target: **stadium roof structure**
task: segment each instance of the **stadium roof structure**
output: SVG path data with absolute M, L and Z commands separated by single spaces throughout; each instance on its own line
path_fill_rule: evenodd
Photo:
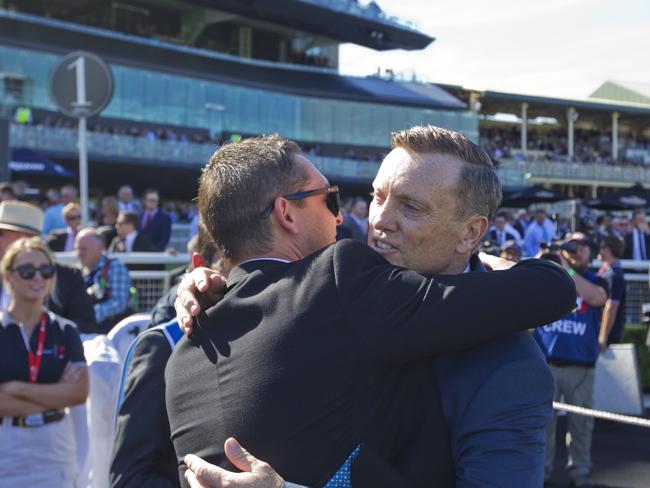
M 418 107 L 427 109 L 466 110 L 466 104 L 435 85 L 400 82 L 373 77 L 360 78 L 340 75 L 331 71 L 242 58 L 237 56 L 140 37 L 68 22 L 13 12 L 9 13 L 0 9 L 0 41 L 5 44 L 37 49 L 62 54 L 76 50 L 79 45 L 110 62 L 216 81 L 231 84 L 302 96 L 372 103 Z
M 626 102 L 650 104 L 650 83 L 617 81 L 613 80 L 608 80 L 590 95 L 590 98 L 603 99 Z
M 478 93 L 481 106 L 480 113 L 489 114 L 501 112 L 519 114 L 521 110 L 522 103 L 528 103 L 527 114 L 529 118 L 542 117 L 555 117 L 559 119 L 565 117 L 567 108 L 573 107 L 582 115 L 592 118 L 609 117 L 612 112 L 617 112 L 627 120 L 643 120 L 647 121 L 650 116 L 650 104 L 599 99 L 575 99 L 522 94 L 488 90 L 478 90 L 455 85 L 440 84 L 439 86 L 464 101 L 469 101 L 470 93 Z
M 206 6 L 254 19 L 270 22 L 325 36 L 344 42 L 350 42 L 380 51 L 394 49 L 417 50 L 425 48 L 435 39 L 405 22 L 387 15 L 373 2 L 367 6 L 363 6 L 356 0 L 184 0 L 190 3 Z

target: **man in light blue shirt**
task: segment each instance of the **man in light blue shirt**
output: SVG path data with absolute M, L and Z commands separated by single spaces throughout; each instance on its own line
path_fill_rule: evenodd
M 545 210 L 541 209 L 538 209 L 535 214 L 535 219 L 531 223 L 526 230 L 524 240 L 524 254 L 527 256 L 532 257 L 536 255 L 540 249 L 540 245 L 543 243 L 550 244 L 552 240 L 556 238 L 556 233 L 552 222 L 547 217 Z
M 44 235 L 48 235 L 53 231 L 59 229 L 65 229 L 67 226 L 62 213 L 63 208 L 70 202 L 76 202 L 78 194 L 77 189 L 72 185 L 66 185 L 61 188 L 60 195 L 60 202 L 49 207 L 45 210 L 44 217 L 44 223 L 42 231 Z

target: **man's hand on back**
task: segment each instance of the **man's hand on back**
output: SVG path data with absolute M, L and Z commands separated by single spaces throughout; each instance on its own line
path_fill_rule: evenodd
M 511 268 L 516 263 L 484 252 L 480 252 L 478 256 L 483 265 L 493 270 L 493 271 L 504 270 Z
M 174 305 L 179 323 L 182 329 L 188 334 L 192 332 L 193 320 L 204 308 L 208 308 L 218 302 L 223 296 L 226 284 L 226 280 L 215 271 L 208 268 L 197 268 L 185 276 L 179 285 L 176 299 Z
M 184 461 L 188 468 L 185 474 L 186 479 L 192 488 L 211 488 L 232 487 L 255 488 L 281 488 L 284 482 L 282 478 L 266 463 L 257 459 L 249 453 L 233 438 L 228 438 L 224 444 L 224 451 L 232 464 L 242 471 L 241 473 L 230 472 L 211 464 L 192 454 L 186 455 Z

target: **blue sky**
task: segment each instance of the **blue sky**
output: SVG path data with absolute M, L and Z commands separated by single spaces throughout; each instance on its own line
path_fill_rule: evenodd
M 426 50 L 413 52 L 403 51 L 378 52 L 347 44 L 341 48 L 340 63 L 342 72 L 362 76 L 376 72 L 378 67 L 408 74 L 415 72 L 420 79 L 434 82 L 460 84 L 468 87 L 572 98 L 585 98 L 607 79 L 650 83 L 650 0 L 388 0 L 377 0 L 387 13 L 416 22 L 420 29 L 437 38 Z

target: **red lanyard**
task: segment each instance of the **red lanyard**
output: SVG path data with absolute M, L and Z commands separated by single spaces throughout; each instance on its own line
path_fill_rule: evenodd
M 45 313 L 43 313 L 40 323 L 36 355 L 31 351 L 31 343 L 28 349 L 28 360 L 30 380 L 31 383 L 36 383 L 38 374 L 41 366 L 43 349 L 45 341 L 46 331 L 46 324 L 47 322 Z

